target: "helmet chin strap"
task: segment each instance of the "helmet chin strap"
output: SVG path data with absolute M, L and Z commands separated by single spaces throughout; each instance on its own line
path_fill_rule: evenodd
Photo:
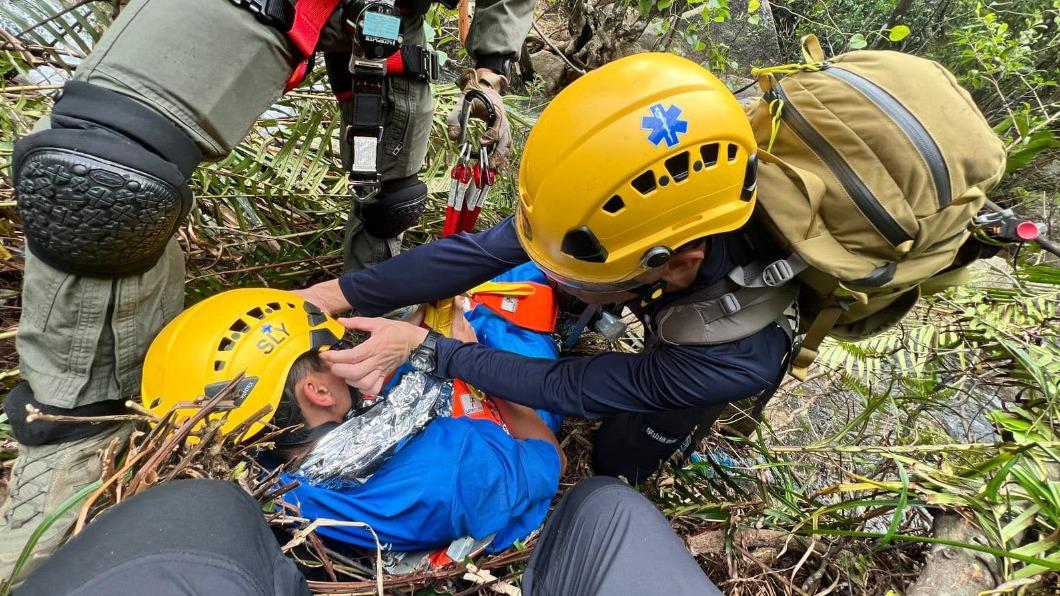
M 659 299 L 664 295 L 667 284 L 665 280 L 661 279 L 649 284 L 645 284 L 631 290 L 633 293 L 637 294 L 640 299 L 640 307 L 647 307 Z

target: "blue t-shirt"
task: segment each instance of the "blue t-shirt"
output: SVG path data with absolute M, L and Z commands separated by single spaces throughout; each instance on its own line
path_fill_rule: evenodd
M 496 424 L 483 420 L 443 418 L 432 421 L 419 435 L 401 445 L 393 457 L 364 484 L 342 489 L 322 489 L 305 483 L 283 496 L 284 501 L 298 507 L 304 518 L 362 522 L 372 527 L 384 548 L 405 552 L 429 550 L 446 546 L 455 539 L 467 536 L 480 539 L 496 534 L 487 551 L 499 553 L 541 526 L 558 487 L 561 460 L 553 445 L 541 440 L 515 440 Z M 477 308 L 467 315 L 482 344 L 532 357 L 554 359 L 559 355 L 551 336 L 515 327 L 485 308 Z M 358 547 L 375 548 L 375 539 L 365 527 L 320 526 L 316 532 L 326 537 Z M 543 281 L 543 275 L 532 265 L 525 265 L 498 277 L 497 281 Z M 555 432 L 563 417 L 538 411 Z M 298 479 L 287 473 L 280 478 L 284 483 Z

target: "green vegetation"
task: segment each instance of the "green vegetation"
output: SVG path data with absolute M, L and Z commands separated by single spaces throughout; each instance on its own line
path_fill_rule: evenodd
M 928 545 L 942 541 L 975 550 L 997 566 L 1002 593 L 1048 591 L 1060 578 L 1060 271 L 1031 246 L 990 261 L 968 286 L 927 298 L 899 327 L 867 341 L 827 343 L 810 382 L 786 385 L 767 410 L 768 422 L 752 438 L 711 438 L 700 462 L 671 469 L 650 492 L 684 536 L 691 538 L 715 581 L 731 594 L 902 593 L 921 570 Z M 901 50 L 936 59 L 954 71 L 1009 146 L 1009 175 L 992 198 L 1057 228 L 1060 187 L 1060 0 L 985 3 L 971 0 L 882 1 L 794 0 L 771 5 L 783 61 L 798 60 L 798 37 L 814 32 L 830 54 L 865 47 Z M 334 103 L 318 70 L 309 84 L 283 98 L 226 160 L 201 167 L 195 179 L 198 208 L 180 236 L 189 261 L 188 302 L 225 288 L 252 285 L 300 287 L 340 271 L 342 233 L 348 201 L 336 146 L 337 122 Z M 0 56 L 0 371 L 2 383 L 18 380 L 12 340 L 17 326 L 21 242 L 9 181 L 12 142 L 48 111 L 62 72 L 83 57 L 111 17 L 111 3 L 85 3 L 57 18 L 60 0 L 0 3 L 0 26 L 6 33 Z M 618 0 L 607 4 L 643 30 L 649 20 L 703 10 L 703 23 L 741 20 L 751 36 L 761 31 L 756 0 L 736 11 L 727 1 Z M 425 176 L 432 191 L 431 209 L 405 239 L 411 246 L 434 238 L 440 227 L 451 147 L 441 121 L 457 94 L 452 85 L 437 86 L 438 107 Z M 735 63 L 708 27 L 683 33 L 705 62 L 738 74 L 750 66 Z M 961 540 L 935 537 L 929 513 L 954 512 L 981 528 L 981 537 Z M 480 227 L 499 221 L 513 207 L 515 168 L 504 173 Z M 567 428 L 573 478 L 584 473 L 585 423 Z M 454 15 L 438 12 L 430 22 L 456 60 Z M 521 114 L 524 98 L 511 98 L 517 136 L 524 137 L 533 116 Z M 0 416 L 0 452 L 13 455 L 5 418 Z M 551 13 L 586 3 L 556 3 L 541 6 Z

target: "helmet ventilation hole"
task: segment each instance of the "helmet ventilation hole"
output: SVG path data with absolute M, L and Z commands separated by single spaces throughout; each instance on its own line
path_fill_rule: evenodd
M 622 210 L 625 206 L 623 199 L 619 195 L 615 195 L 604 204 L 603 209 L 605 212 L 613 214 L 617 213 Z
M 280 303 L 276 302 L 271 302 L 265 305 L 274 310 L 279 310 L 282 308 Z
M 228 338 L 222 338 L 218 345 L 218 351 L 229 351 L 234 348 L 235 342 Z
M 674 182 L 680 182 L 688 178 L 689 172 L 690 154 L 686 151 L 665 160 L 664 165 Z
M 737 145 L 729 143 L 727 147 L 727 153 L 728 161 L 732 162 L 736 160 L 738 149 Z
M 249 325 L 241 319 L 238 319 L 228 328 L 232 331 L 239 333 L 244 333 L 249 331 L 250 329 Z
M 218 360 L 214 362 L 214 370 L 216 371 L 220 371 L 224 369 L 226 363 L 224 361 Z
M 719 147 L 718 143 L 711 143 L 700 147 L 700 151 L 703 162 L 706 167 L 710 167 L 717 164 L 719 152 Z
M 258 319 L 263 319 L 265 314 L 260 307 L 256 307 L 245 313 L 250 317 Z
M 636 177 L 630 184 L 639 192 L 644 195 L 648 194 L 656 189 L 656 183 L 654 173 L 649 170 Z

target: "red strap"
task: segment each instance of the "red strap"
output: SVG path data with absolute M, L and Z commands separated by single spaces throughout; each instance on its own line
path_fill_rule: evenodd
M 399 50 L 387 58 L 386 67 L 386 71 L 387 75 L 403 74 L 405 71 L 405 65 L 402 56 L 402 52 Z
M 307 73 L 308 65 L 308 57 L 314 53 L 322 30 L 337 7 L 339 0 L 298 0 L 295 4 L 295 14 L 293 24 L 287 35 L 304 60 L 296 67 L 285 87 L 285 92 L 289 91 L 299 84 Z

